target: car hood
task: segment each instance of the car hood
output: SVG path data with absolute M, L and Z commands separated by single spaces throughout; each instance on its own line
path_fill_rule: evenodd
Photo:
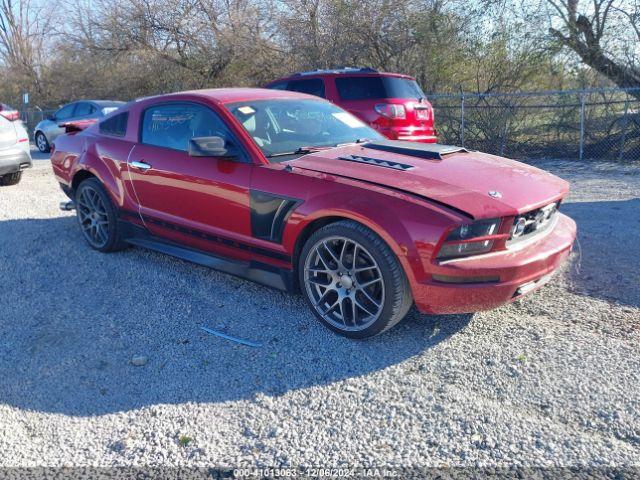
M 567 194 L 569 187 L 567 182 L 545 171 L 510 159 L 462 149 L 447 149 L 437 145 L 425 146 L 404 142 L 386 142 L 396 144 L 408 144 L 401 154 L 370 147 L 366 144 L 340 147 L 309 154 L 286 163 L 293 167 L 362 181 L 417 195 L 454 208 L 476 218 L 488 218 L 515 215 L 529 211 L 560 199 Z M 423 158 L 422 153 L 435 150 L 449 153 L 435 153 L 436 158 Z

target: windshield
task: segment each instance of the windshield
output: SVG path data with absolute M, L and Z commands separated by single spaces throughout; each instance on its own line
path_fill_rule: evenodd
M 336 84 L 340 97 L 344 100 L 354 100 L 377 99 L 391 98 L 408 99 L 418 99 L 426 97 L 415 80 L 402 77 L 380 76 L 365 76 L 363 77 L 354 77 L 336 78 Z
M 330 147 L 366 140 L 382 139 L 381 135 L 349 113 L 330 103 L 321 100 L 303 99 L 275 99 L 241 102 L 225 105 L 239 121 L 266 156 L 274 161 L 287 160 L 287 155 L 298 155 L 306 153 L 316 148 Z

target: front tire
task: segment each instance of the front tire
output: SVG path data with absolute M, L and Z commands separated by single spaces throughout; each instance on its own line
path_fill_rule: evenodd
M 35 137 L 35 142 L 38 149 L 41 153 L 49 153 L 50 151 L 50 145 L 47 138 L 46 137 L 43 132 L 37 132 L 36 136 Z
M 412 304 L 412 299 L 408 280 L 397 258 L 386 243 L 373 231 L 353 221 L 340 221 L 321 228 L 312 234 L 303 247 L 299 261 L 298 273 L 301 290 L 312 310 L 322 323 L 339 334 L 351 338 L 365 338 L 377 335 L 393 327 L 405 317 Z
M 122 236 L 116 209 L 108 194 L 100 182 L 95 178 L 90 178 L 83 181 L 76 190 L 75 198 L 77 218 L 86 241 L 93 249 L 103 252 L 111 252 L 125 249 L 127 245 Z
M 0 176 L 0 186 L 10 186 L 15 185 L 19 183 L 22 177 L 22 171 L 18 171 L 20 172 L 17 172 Z

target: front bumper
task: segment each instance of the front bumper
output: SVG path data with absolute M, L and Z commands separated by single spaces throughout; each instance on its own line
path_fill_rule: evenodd
M 11 174 L 23 170 L 32 166 L 32 161 L 30 153 L 20 148 L 13 148 L 6 150 L 0 150 L 0 175 Z
M 511 249 L 479 256 L 453 260 L 434 265 L 432 274 L 448 280 L 446 282 L 436 281 L 430 276 L 426 281 L 413 285 L 413 292 L 416 305 L 421 312 L 434 314 L 447 313 L 467 313 L 495 308 L 521 297 L 547 283 L 553 273 L 568 257 L 576 237 L 576 223 L 564 214 L 559 214 L 558 222 L 553 229 L 542 237 L 524 245 Z M 474 283 L 458 283 L 470 279 L 481 278 L 489 281 Z
M 437 137 L 433 128 L 429 128 L 386 127 L 382 128 L 378 128 L 379 133 L 392 140 L 396 140 L 426 143 L 437 143 Z
M 437 137 L 433 135 L 399 135 L 397 138 L 398 140 L 414 142 L 425 143 L 437 143 Z

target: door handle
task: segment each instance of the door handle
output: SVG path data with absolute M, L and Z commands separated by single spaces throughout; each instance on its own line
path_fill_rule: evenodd
M 132 163 L 131 161 L 131 166 L 134 167 L 143 171 L 146 171 L 152 168 L 152 166 L 151 165 L 141 161 L 133 161 Z

